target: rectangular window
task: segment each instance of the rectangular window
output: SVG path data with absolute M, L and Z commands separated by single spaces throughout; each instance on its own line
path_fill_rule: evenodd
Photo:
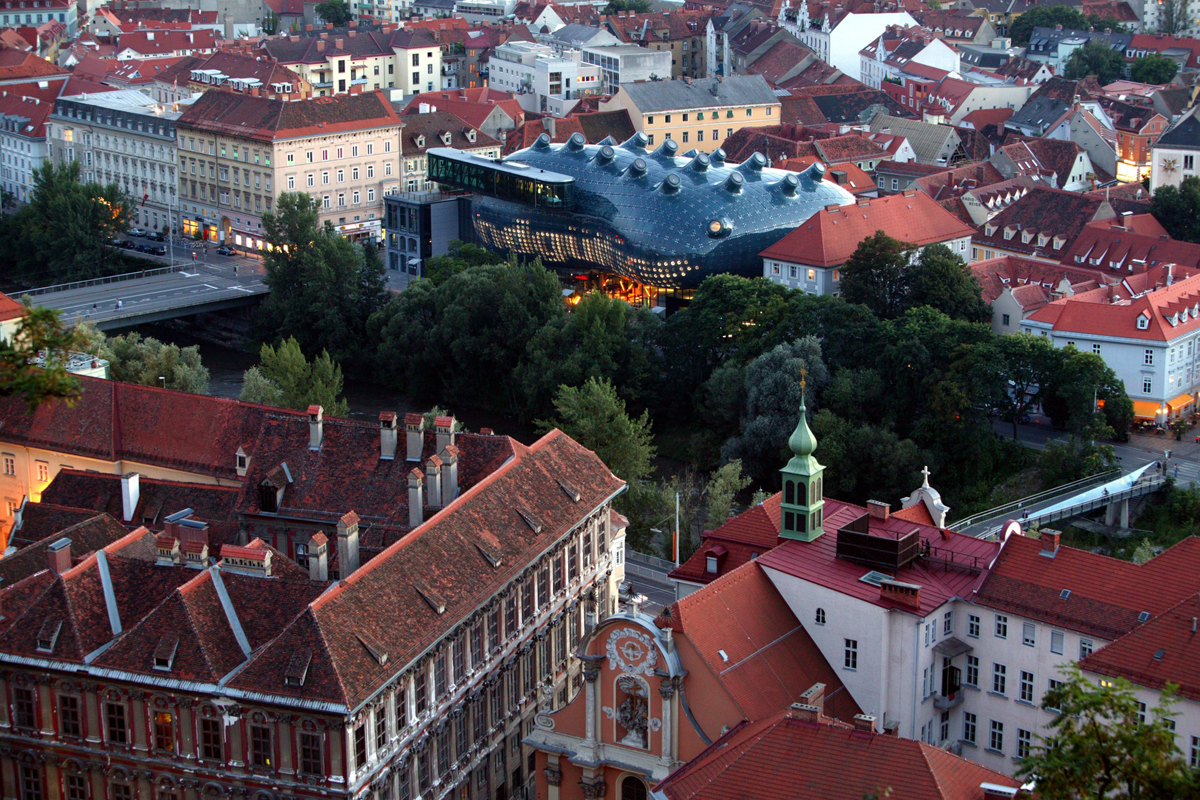
M 453 679 L 455 684 L 460 684 L 465 676 L 465 663 L 463 635 L 461 633 L 453 642 L 451 646 L 453 671 Z
M 200 719 L 200 750 L 202 759 L 210 761 L 223 761 L 223 751 L 222 734 L 223 722 L 218 719 Z
M 943 616 L 943 635 L 947 636 L 951 635 L 953 626 L 953 611 L 946 611 Z
M 968 636 L 972 638 L 978 638 L 980 635 L 981 621 L 978 615 L 972 614 L 968 616 Z
M 968 655 L 966 661 L 966 671 L 963 684 L 978 688 L 979 661 L 978 657 L 974 656 Z
M 3 458 L 3 464 L 4 474 L 7 476 L 15 476 L 15 457 L 6 454 Z
M 378 757 L 381 752 L 386 749 L 387 741 L 387 717 L 386 710 L 381 707 L 375 711 L 375 744 L 376 756 Z
M 65 783 L 66 785 L 66 800 L 87 800 L 88 794 L 87 788 L 88 784 L 84 776 L 76 774 L 67 774 Z
M 429 699 L 427 676 L 425 670 L 417 670 L 414 679 L 414 685 L 416 712 L 419 716 L 428 709 Z
M 1154 361 L 1154 351 L 1151 349 L 1144 349 L 1144 365 L 1153 365 Z
M 1017 729 L 1017 745 L 1016 758 L 1021 759 L 1028 758 L 1031 753 L 1032 741 L 1032 734 L 1029 730 L 1021 729 Z
M 485 653 L 483 643 L 483 622 L 478 622 L 472 627 L 471 634 L 471 659 L 472 669 L 476 668 L 484 662 L 485 658 Z
M 320 735 L 316 733 L 301 732 L 299 739 L 300 772 L 305 775 L 320 776 L 324 774 Z
M 42 772 L 40 767 L 21 763 L 19 770 L 21 800 L 43 800 Z
M 990 720 L 989 749 L 998 752 L 1003 752 L 1004 742 L 1004 728 L 1003 723 L 995 720 Z
M 1194 736 L 1190 736 L 1189 765 L 1193 770 L 1200 766 L 1200 737 Z
M 105 708 L 106 736 L 109 744 L 124 745 L 128 743 L 128 728 L 126 718 L 126 713 L 124 705 L 119 703 L 106 703 Z
M 263 726 L 253 725 L 250 732 L 251 736 L 250 760 L 253 767 L 269 768 L 272 764 L 272 733 L 270 728 Z
M 1036 643 L 1036 628 L 1035 624 L 1028 622 L 1024 622 L 1022 626 L 1022 643 L 1026 646 L 1034 647 Z
M 495 653 L 500 649 L 501 641 L 501 612 L 498 606 L 488 615 L 488 642 L 490 652 Z
M 79 707 L 79 698 L 71 695 L 64 695 L 59 697 L 59 731 L 61 735 L 76 738 L 82 737 L 82 731 Z
M 1092 653 L 1094 649 L 1093 641 L 1089 639 L 1080 639 L 1080 660 L 1084 659 Z
M 1006 676 L 1007 668 L 1004 664 L 993 663 L 993 677 L 992 690 L 994 693 L 1002 695 L 1006 694 Z
M 857 640 L 849 639 L 844 639 L 844 668 L 852 670 L 856 670 L 857 666 L 858 644 Z
M 1148 393 L 1152 392 L 1152 379 L 1149 377 L 1143 377 L 1143 392 Z
M 1029 703 L 1033 703 L 1034 699 L 1034 674 L 1028 671 L 1020 670 L 1020 691 L 1019 696 L 1021 701 Z
M 154 745 L 158 751 L 171 752 L 175 751 L 174 723 L 173 714 L 165 711 L 156 711 L 153 716 Z
M 36 468 L 37 480 L 40 482 L 47 482 L 50 480 L 49 467 L 48 463 L 40 461 L 36 462 Z
M 29 730 L 37 728 L 34 694 L 32 689 L 16 686 L 13 690 L 13 723 L 16 727 Z
M 974 713 L 964 712 L 963 719 L 963 741 L 973 744 L 976 744 L 976 730 L 977 718 Z
M 517 611 L 517 598 L 515 594 L 511 594 L 505 601 L 505 632 L 508 637 L 515 636 L 518 630 Z
M 1060 680 L 1052 679 L 1048 679 L 1048 693 L 1053 692 L 1063 684 Z M 1058 712 L 1059 708 L 1047 705 L 1045 710 Z
M 549 603 L 550 589 L 550 570 L 548 566 L 542 569 L 538 574 L 538 608 L 543 608 Z
M 1062 655 L 1064 652 L 1065 637 L 1063 632 L 1059 631 L 1052 631 L 1050 648 L 1052 653 Z
M 1008 618 L 1004 615 L 995 615 L 994 632 L 995 637 L 1004 639 L 1007 638 L 1008 626 Z
M 1101 355 L 1101 344 L 1092 344 L 1092 352 L 1097 355 Z
M 1183 155 L 1183 169 L 1188 170 L 1194 169 L 1194 155 Z
M 354 728 L 354 750 L 355 764 L 358 769 L 367 763 L 367 735 L 365 722 Z

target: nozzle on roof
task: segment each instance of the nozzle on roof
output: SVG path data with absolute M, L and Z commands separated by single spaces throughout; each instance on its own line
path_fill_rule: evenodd
M 800 184 L 800 180 L 798 176 L 792 173 L 787 173 L 778 185 L 781 192 L 786 196 L 795 196 L 797 190 Z
M 667 176 L 662 186 L 663 193 L 672 194 L 680 191 L 682 182 L 678 174 L 672 173 Z
M 818 182 L 823 179 L 827 171 L 825 165 L 819 161 L 814 163 L 801 174 L 806 178 Z
M 549 135 L 545 133 L 538 136 L 534 144 L 535 147 L 541 149 L 548 148 L 551 143 L 551 139 Z
M 653 155 L 659 157 L 664 157 L 673 158 L 676 154 L 678 150 L 678 144 L 672 139 L 665 139 L 661 145 L 654 151 Z
M 644 150 L 648 143 L 648 138 L 643 132 L 636 132 L 633 136 L 620 145 L 623 149 L 632 150 Z
M 692 160 L 690 163 L 691 168 L 698 172 L 703 172 L 707 170 L 710 164 L 710 159 L 708 155 L 703 153 L 698 153 Z
M 732 193 L 740 193 L 744 183 L 744 178 L 737 172 L 732 172 L 725 182 L 725 188 Z
M 619 143 L 610 135 L 606 137 L 596 144 L 603 146 L 605 145 L 614 146 Z
M 615 157 L 615 152 L 612 146 L 608 145 L 604 145 L 598 151 L 596 159 L 599 163 L 604 164 L 611 163 Z
M 577 152 L 583 150 L 586 144 L 586 140 L 583 134 L 576 132 L 570 136 L 567 142 L 567 147 L 571 150 Z
M 738 167 L 742 172 L 760 172 L 766 167 L 767 161 L 765 156 L 759 152 L 755 152 Z
M 629 168 L 629 172 L 636 177 L 644 176 L 647 171 L 648 166 L 646 161 L 640 157 L 633 160 Z
M 717 165 L 723 165 L 727 159 L 727 155 L 723 148 L 718 148 L 712 152 L 710 156 L 712 162 Z

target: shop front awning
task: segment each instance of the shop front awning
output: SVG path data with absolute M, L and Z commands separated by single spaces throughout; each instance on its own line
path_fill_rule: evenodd
M 1184 393 L 1168 401 L 1168 406 L 1172 412 L 1177 412 L 1195 402 L 1193 398 L 1190 394 Z
M 1134 400 L 1133 402 L 1135 419 L 1154 421 L 1158 418 L 1161 407 L 1159 403 L 1150 401 L 1142 401 Z

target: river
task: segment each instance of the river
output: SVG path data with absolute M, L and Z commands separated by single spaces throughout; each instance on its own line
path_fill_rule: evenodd
M 151 337 L 183 347 L 198 345 L 204 366 L 210 371 L 209 392 L 212 396 L 236 399 L 241 391 L 243 372 L 258 363 L 257 354 L 220 345 L 193 337 L 186 332 L 172 327 L 150 324 L 131 329 L 146 337 Z M 350 407 L 349 417 L 376 422 L 381 411 L 394 411 L 401 415 L 410 412 L 424 412 L 433 406 L 436 400 L 414 398 L 384 385 L 347 378 L 344 384 L 344 395 Z M 455 406 L 442 401 L 441 406 L 454 412 L 457 419 L 470 431 L 490 426 L 496 433 L 512 436 L 523 443 L 530 443 L 538 437 L 533 425 L 522 424 L 515 416 L 490 410 Z

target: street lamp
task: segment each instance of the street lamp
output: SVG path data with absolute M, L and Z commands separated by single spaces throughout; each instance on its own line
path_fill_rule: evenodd
M 159 376 L 159 379 L 162 383 L 162 388 L 166 389 L 166 377 L 164 376 Z

